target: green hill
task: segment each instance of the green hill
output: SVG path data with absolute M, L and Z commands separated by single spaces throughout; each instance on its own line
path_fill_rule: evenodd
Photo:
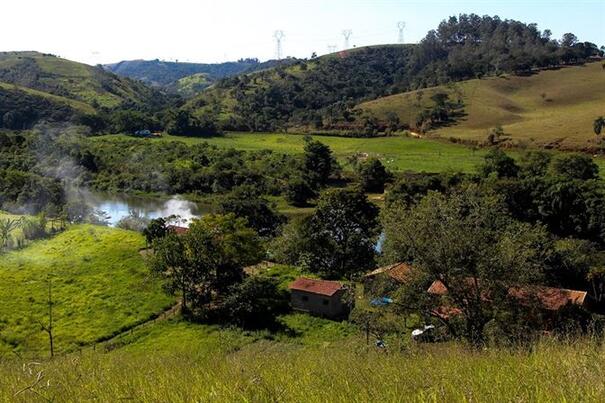
M 475 140 L 481 142 L 485 140 L 488 130 L 500 125 L 513 143 L 541 146 L 547 145 L 564 149 L 575 149 L 596 147 L 596 139 L 592 126 L 594 119 L 605 114 L 605 71 L 600 63 L 591 63 L 584 66 L 577 66 L 545 71 L 529 76 L 509 76 L 470 80 L 446 86 L 434 87 L 385 97 L 357 105 L 359 110 L 373 113 L 379 120 L 386 120 L 389 113 L 395 113 L 402 121 L 414 128 L 416 116 L 425 108 L 432 104 L 430 97 L 439 92 L 448 93 L 453 100 L 460 98 L 464 103 L 464 115 L 451 125 L 430 131 L 429 135 Z
M 353 136 L 368 136 L 384 131 L 371 117 L 362 115 L 355 106 L 363 102 L 399 93 L 482 77 L 496 77 L 506 75 L 524 76 L 541 69 L 579 64 L 604 54 L 596 44 L 578 41 L 572 34 L 559 41 L 550 38 L 550 32 L 540 32 L 535 25 L 495 17 L 462 14 L 443 21 L 416 45 L 387 45 L 358 48 L 307 60 L 301 60 L 254 74 L 238 76 L 222 80 L 185 106 L 200 115 L 207 114 L 216 116 L 226 130 L 271 131 L 284 130 L 337 133 Z M 571 99 L 567 104 L 575 104 Z
M 220 63 L 196 63 L 163 61 L 157 60 L 133 60 L 104 65 L 105 69 L 118 75 L 142 81 L 151 86 L 164 88 L 172 92 L 175 91 L 189 97 L 195 93 L 178 91 L 182 84 L 178 84 L 182 79 L 186 83 L 202 76 L 206 78 L 204 86 L 191 88 L 197 92 L 220 79 L 275 66 L 278 61 L 272 60 L 261 62 L 257 59 L 241 59 L 237 61 Z
M 95 109 L 90 105 L 80 101 L 13 84 L 9 84 L 0 82 L 0 128 L 20 130 L 29 128 L 39 121 L 58 122 L 73 121 L 77 116 L 84 115 L 91 115 L 96 113 Z
M 212 84 L 212 80 L 207 73 L 197 73 L 192 75 L 184 77 L 171 84 L 169 88 L 173 91 L 185 97 L 191 97 L 197 94 Z
M 122 105 L 145 104 L 156 102 L 157 93 L 143 84 L 126 78 L 119 77 L 100 68 L 60 58 L 52 55 L 35 52 L 0 52 L 0 82 L 16 85 L 85 103 L 94 107 L 116 108 Z
M 172 304 L 173 300 L 163 294 L 158 283 L 150 278 L 143 259 L 137 249 L 145 245 L 142 237 L 137 233 L 116 229 L 87 225 L 77 225 L 48 240 L 38 241 L 23 249 L 0 255 L 0 330 L 0 353 L 15 350 L 45 354 L 48 350 L 47 335 L 40 330 L 39 321 L 48 321 L 47 309 L 48 275 L 52 281 L 55 347 L 57 351 L 64 351 L 114 334 L 125 328 L 146 320 Z

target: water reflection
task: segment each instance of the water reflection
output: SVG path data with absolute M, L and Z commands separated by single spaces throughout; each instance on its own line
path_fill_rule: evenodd
M 152 219 L 162 217 L 167 217 L 173 215 L 180 216 L 183 221 L 182 225 L 188 225 L 193 218 L 198 218 L 204 213 L 208 212 L 208 208 L 202 208 L 195 203 L 178 196 L 153 198 L 110 194 L 95 193 L 89 198 L 88 203 L 95 211 L 102 211 L 105 215 L 104 219 L 109 225 L 114 226 L 122 219 L 129 216 L 133 213 L 141 217 Z

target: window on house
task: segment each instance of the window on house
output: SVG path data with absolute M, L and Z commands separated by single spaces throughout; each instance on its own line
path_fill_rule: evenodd
M 327 299 L 323 299 L 323 305 L 329 305 L 329 300 Z

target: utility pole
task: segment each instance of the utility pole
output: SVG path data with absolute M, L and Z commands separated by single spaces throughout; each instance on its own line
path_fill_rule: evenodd
M 42 330 L 46 332 L 49 336 L 50 356 L 52 359 L 54 356 L 54 351 L 53 328 L 53 312 L 52 289 L 52 282 L 51 277 L 49 274 L 47 278 L 48 286 L 48 295 L 47 299 L 48 309 L 48 324 L 41 323 L 43 321 L 38 321 Z
M 276 41 L 276 52 L 277 60 L 281 60 L 282 58 L 282 41 L 285 36 L 284 32 L 281 30 L 276 30 L 273 36 Z
M 404 30 L 406 26 L 406 22 L 405 21 L 401 21 L 397 23 L 398 31 L 399 29 L 398 43 L 403 44 L 404 42 Z
M 350 29 L 346 29 L 342 31 L 342 34 L 344 38 L 344 50 L 346 50 L 350 48 L 350 45 L 349 40 L 352 34 L 352 30 Z

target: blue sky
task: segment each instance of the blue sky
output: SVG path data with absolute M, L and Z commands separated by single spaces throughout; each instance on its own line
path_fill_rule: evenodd
M 464 13 L 488 14 L 537 24 L 541 30 L 549 28 L 558 39 L 564 32 L 573 32 L 581 39 L 605 45 L 605 0 L 447 1 L 343 0 L 322 1 L 318 0 L 225 0 L 219 1 L 197 0 L 107 0 L 100 2 L 65 0 L 6 0 L 2 6 L 3 22 L 0 26 L 0 50 L 38 50 L 93 64 L 140 58 L 204 62 L 217 62 L 246 57 L 257 57 L 263 60 L 275 57 L 275 43 L 272 37 L 274 30 L 284 30 L 283 53 L 288 56 L 309 57 L 312 52 L 327 53 L 330 44 L 340 50 L 345 42 L 341 34 L 343 29 L 352 29 L 351 44 L 357 46 L 397 42 L 397 21 L 406 21 L 405 42 L 416 42 L 448 16 Z

